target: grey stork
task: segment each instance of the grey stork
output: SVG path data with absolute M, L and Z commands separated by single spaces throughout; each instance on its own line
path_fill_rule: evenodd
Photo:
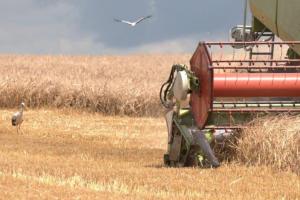
M 21 126 L 21 125 L 23 121 L 23 112 L 25 107 L 25 103 L 23 102 L 20 104 L 19 111 L 13 114 L 12 119 L 12 126 L 16 126 L 17 128 L 17 133 L 19 133 Z

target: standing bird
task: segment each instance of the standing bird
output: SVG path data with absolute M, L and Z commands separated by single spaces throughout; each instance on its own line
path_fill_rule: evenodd
M 23 101 L 20 105 L 19 111 L 13 114 L 12 119 L 12 125 L 17 127 L 17 132 L 18 134 L 21 127 L 21 125 L 23 121 L 23 112 L 25 107 L 25 103 Z
M 152 15 L 150 15 L 148 16 L 139 18 L 137 21 L 132 22 L 124 20 L 117 19 L 113 19 L 117 22 L 121 22 L 129 25 L 133 27 L 137 25 L 139 23 L 144 20 L 152 17 Z

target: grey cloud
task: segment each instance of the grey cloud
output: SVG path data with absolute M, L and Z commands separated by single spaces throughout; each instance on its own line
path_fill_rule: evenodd
M 109 0 L 16 0 L 0 0 L 0 22 L 2 31 L 0 31 L 0 53 L 9 53 L 58 54 L 96 54 L 119 53 L 134 53 L 140 51 L 150 52 L 153 51 L 184 51 L 193 50 L 192 43 L 199 40 L 204 40 L 227 39 L 227 34 L 230 27 L 242 22 L 243 1 L 229 0 L 191 0 L 187 1 L 177 0 L 129 0 L 125 1 Z M 134 28 L 121 24 L 115 23 L 112 18 L 121 18 L 132 20 L 151 13 L 154 17 Z

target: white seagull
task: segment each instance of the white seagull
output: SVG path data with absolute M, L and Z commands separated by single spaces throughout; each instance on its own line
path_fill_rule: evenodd
M 129 25 L 133 27 L 137 25 L 139 23 L 144 20 L 152 17 L 152 15 L 150 15 L 148 16 L 139 18 L 137 21 L 132 22 L 124 20 L 117 19 L 113 19 L 117 22 L 121 22 Z
M 21 127 L 21 125 L 23 121 L 23 111 L 25 107 L 25 103 L 23 101 L 20 105 L 19 111 L 13 114 L 12 119 L 12 126 L 16 126 L 17 128 L 17 132 L 18 134 Z

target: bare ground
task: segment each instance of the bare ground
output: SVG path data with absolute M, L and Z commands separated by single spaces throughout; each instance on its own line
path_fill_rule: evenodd
M 162 165 L 162 156 L 165 151 L 166 143 L 166 130 L 163 118 L 140 118 L 118 117 L 106 117 L 101 115 L 67 110 L 56 110 L 43 109 L 39 110 L 30 110 L 26 112 L 23 130 L 23 134 L 17 134 L 15 129 L 10 124 L 11 110 L 1 110 L 0 133 L 0 186 L 1 198 L 6 199 L 138 199 L 272 199 L 300 199 L 300 177 L 291 172 L 275 171 L 267 167 L 247 167 L 233 163 L 224 165 L 217 169 L 177 168 L 167 168 Z

